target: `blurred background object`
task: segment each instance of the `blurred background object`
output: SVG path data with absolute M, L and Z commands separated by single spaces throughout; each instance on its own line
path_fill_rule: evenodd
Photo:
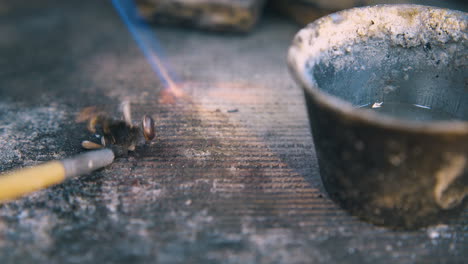
M 399 4 L 406 3 L 437 6 L 467 11 L 466 3 L 461 0 L 351 0 L 239 0 L 135 0 L 140 14 L 145 20 L 153 22 L 167 24 L 176 24 L 217 31 L 247 32 L 251 30 L 261 16 L 263 8 L 266 3 L 280 14 L 290 18 L 301 25 L 307 24 L 322 16 L 344 9 L 360 6 L 380 4 Z
M 256 22 L 266 0 L 201 0 L 197 1 L 189 0 L 136 0 L 141 15 L 148 20 L 158 22 L 174 24 L 181 24 L 194 26 L 200 28 L 218 31 L 238 31 L 242 32 L 250 30 Z

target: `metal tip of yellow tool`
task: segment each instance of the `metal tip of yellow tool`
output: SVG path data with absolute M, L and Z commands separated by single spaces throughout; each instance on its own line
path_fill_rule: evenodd
M 62 182 L 67 178 L 88 173 L 92 171 L 106 166 L 113 162 L 114 158 L 114 153 L 109 149 L 100 149 L 83 153 L 71 158 L 60 161 L 51 161 L 37 166 L 20 169 L 0 175 L 0 202 L 8 201 L 20 197 L 24 195 Z

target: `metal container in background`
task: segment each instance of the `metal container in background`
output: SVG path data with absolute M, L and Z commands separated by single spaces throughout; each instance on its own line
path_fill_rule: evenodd
M 323 183 L 330 196 L 351 213 L 376 224 L 409 229 L 441 222 L 465 208 L 468 189 L 468 53 L 467 13 L 415 5 L 383 5 L 371 7 L 355 8 L 326 16 L 309 25 L 297 34 L 289 51 L 289 66 L 294 77 L 304 90 Z

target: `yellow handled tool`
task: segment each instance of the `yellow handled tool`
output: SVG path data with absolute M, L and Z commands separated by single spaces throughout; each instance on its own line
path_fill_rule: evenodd
M 80 154 L 74 157 L 58 161 L 52 161 L 32 167 L 20 169 L 0 175 L 0 203 L 17 198 L 28 193 L 36 191 L 62 182 L 66 179 L 88 173 L 100 168 L 104 167 L 112 163 L 114 159 L 114 154 L 112 150 L 108 149 L 100 149 Z

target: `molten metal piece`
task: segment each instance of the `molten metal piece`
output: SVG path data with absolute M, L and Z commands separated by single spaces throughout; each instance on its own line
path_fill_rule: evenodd
M 146 115 L 144 115 L 142 123 L 143 131 L 144 136 L 147 141 L 153 140 L 155 136 L 154 121 L 150 116 Z
M 76 120 L 83 121 L 88 121 L 87 127 L 90 132 L 99 134 L 101 138 L 101 144 L 89 141 L 82 141 L 82 147 L 86 149 L 96 149 L 105 147 L 109 147 L 118 155 L 125 154 L 129 151 L 135 151 L 136 146 L 147 141 L 151 141 L 155 136 L 154 120 L 149 115 L 145 115 L 143 118 L 141 128 L 132 124 L 131 121 L 131 117 L 130 102 L 122 102 L 122 109 L 124 117 L 123 120 L 113 118 L 101 111 L 96 110 L 96 108 L 85 108 Z M 91 109 L 95 109 L 95 114 L 93 114 Z

